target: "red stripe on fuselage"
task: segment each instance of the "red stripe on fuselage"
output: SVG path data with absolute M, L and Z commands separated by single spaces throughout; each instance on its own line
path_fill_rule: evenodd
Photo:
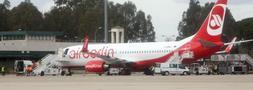
M 174 51 L 169 53 L 170 54 L 166 54 L 165 56 L 153 59 L 139 61 L 134 63 L 133 67 L 134 71 L 142 71 L 142 70 L 150 67 L 154 65 L 156 64 L 154 63 L 163 63 L 170 59 L 174 54 L 178 52 L 180 56 L 181 55 L 185 52 L 183 51 L 188 51 L 188 50 L 193 52 L 194 54 L 194 58 L 190 59 L 183 59 L 183 62 L 181 63 L 188 64 L 194 62 L 201 58 L 205 58 L 210 56 L 220 50 L 221 48 L 224 44 L 221 42 L 217 42 L 215 47 L 204 47 L 200 42 L 196 42 L 190 41 L 192 42 L 189 42 L 183 45 Z
M 167 61 L 174 53 L 175 52 L 172 52 L 162 57 L 157 58 L 153 59 L 139 61 L 134 63 L 133 68 L 131 68 L 135 71 L 142 71 L 142 70 L 150 67 L 154 65 L 156 64 L 154 63 L 162 63 Z

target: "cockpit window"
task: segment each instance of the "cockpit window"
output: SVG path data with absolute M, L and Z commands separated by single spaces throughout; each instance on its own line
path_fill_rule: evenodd
M 69 50 L 70 49 L 65 49 L 64 54 L 63 52 L 63 56 L 64 58 L 67 54 Z

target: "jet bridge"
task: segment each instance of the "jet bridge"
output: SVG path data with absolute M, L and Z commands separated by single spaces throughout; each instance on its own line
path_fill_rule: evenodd
M 253 66 L 253 58 L 247 54 L 241 54 L 240 56 L 242 60 L 244 60 L 250 65 L 251 65 L 252 68 Z

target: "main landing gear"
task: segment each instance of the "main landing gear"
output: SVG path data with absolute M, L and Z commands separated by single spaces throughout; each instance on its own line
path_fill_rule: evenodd
M 149 75 L 153 76 L 154 74 L 154 67 L 152 67 L 144 69 L 144 73 L 145 75 Z

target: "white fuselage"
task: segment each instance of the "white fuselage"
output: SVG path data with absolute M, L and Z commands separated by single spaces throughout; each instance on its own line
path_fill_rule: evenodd
M 192 36 L 181 41 L 166 42 L 162 42 L 142 43 L 130 43 L 110 44 L 89 44 L 89 48 L 88 49 L 90 53 L 94 53 L 98 55 L 108 56 L 125 60 L 129 62 L 134 62 L 147 61 L 153 59 L 159 58 L 164 56 L 175 51 L 177 49 L 186 43 L 191 40 Z M 71 60 L 68 62 L 62 63 L 63 65 L 63 67 L 76 67 L 85 66 L 86 63 L 91 60 L 103 60 L 100 58 L 96 57 L 96 55 L 87 53 L 82 53 L 81 50 L 83 46 L 84 45 L 76 45 L 78 46 L 73 46 L 65 48 L 64 51 L 64 59 Z M 168 59 L 170 58 L 165 58 Z

